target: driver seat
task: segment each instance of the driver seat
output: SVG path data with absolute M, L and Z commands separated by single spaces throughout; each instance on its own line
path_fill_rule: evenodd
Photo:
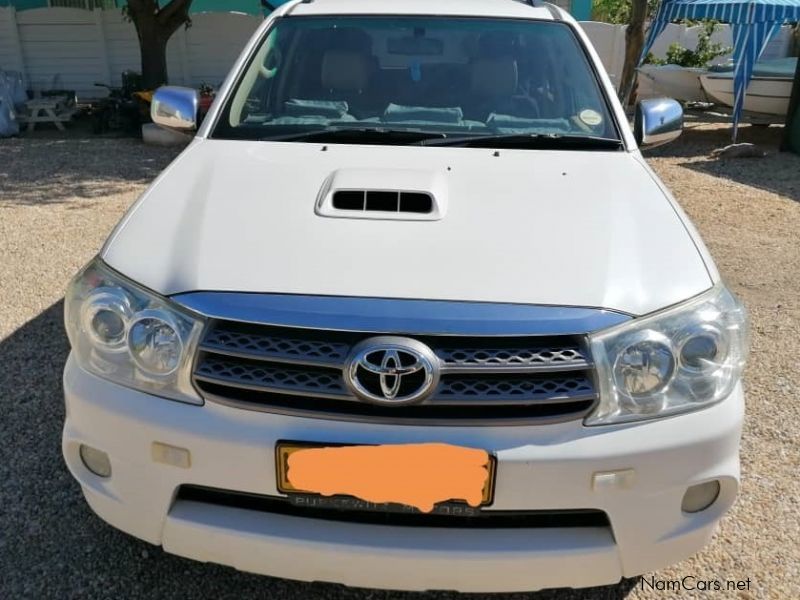
M 361 112 L 368 101 L 368 92 L 371 86 L 372 77 L 377 67 L 377 60 L 372 53 L 372 39 L 364 32 L 357 29 L 339 30 L 334 39 L 330 41 L 329 48 L 323 52 L 320 69 L 320 81 L 323 93 L 329 100 L 346 101 L 351 108 L 351 112 Z

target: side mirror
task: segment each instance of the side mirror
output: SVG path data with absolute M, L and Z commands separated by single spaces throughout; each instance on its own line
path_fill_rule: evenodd
M 641 147 L 655 147 L 673 141 L 681 134 L 683 126 L 683 110 L 681 104 L 673 99 L 665 98 L 641 100 L 636 107 L 634 122 L 634 134 L 637 144 Z
M 190 88 L 174 86 L 162 86 L 155 91 L 151 104 L 151 117 L 154 123 L 166 128 L 176 130 L 183 133 L 196 129 L 199 98 L 198 92 Z

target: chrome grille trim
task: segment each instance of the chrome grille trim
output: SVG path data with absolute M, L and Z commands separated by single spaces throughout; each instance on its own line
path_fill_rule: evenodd
M 576 345 L 563 347 L 493 348 L 441 348 L 434 351 L 442 362 L 442 371 L 469 373 L 499 373 L 565 371 L 586 370 L 592 366 L 583 350 Z
M 570 402 L 594 399 L 596 395 L 592 384 L 587 376 L 558 379 L 546 379 L 541 381 L 516 378 L 505 378 L 501 380 L 473 379 L 443 380 L 434 394 L 434 400 L 450 404 L 462 404 L 466 402 L 495 402 L 499 404 L 517 404 L 538 401 L 553 403 Z
M 339 371 L 331 369 L 321 371 L 287 367 L 281 364 L 242 362 L 227 354 L 207 354 L 197 363 L 194 373 L 194 380 L 249 390 L 295 395 L 310 395 L 325 398 L 357 402 L 357 398 L 349 394 Z M 443 405 L 467 405 L 479 402 L 489 402 L 495 405 L 523 404 L 533 402 L 557 403 L 593 400 L 596 396 L 591 379 L 587 376 L 576 375 L 556 378 L 551 377 L 541 380 L 512 377 L 496 380 L 481 378 L 460 379 L 444 376 L 430 401 Z
M 484 416 L 476 417 L 467 416 L 456 418 L 427 414 L 417 414 L 409 416 L 406 412 L 395 409 L 392 414 L 368 414 L 316 409 L 312 411 L 276 405 L 267 405 L 234 399 L 208 391 L 202 394 L 207 401 L 243 410 L 294 417 L 305 417 L 333 421 L 375 423 L 402 426 L 441 426 L 472 427 L 542 425 L 582 419 L 595 405 L 594 401 L 549 404 L 548 406 L 562 406 L 566 408 L 556 414 L 531 417 L 530 415 L 504 415 L 488 418 Z M 436 404 L 435 408 L 445 408 L 452 410 L 452 406 L 443 406 Z M 461 405 L 458 409 L 465 409 L 469 405 Z M 508 405 L 507 408 L 517 408 L 516 405 Z M 425 408 L 423 405 L 411 408 Z
M 418 404 L 403 408 L 379 406 L 358 399 L 345 384 L 343 376 L 351 350 L 364 340 L 381 334 L 277 327 L 211 319 L 197 351 L 193 375 L 194 385 L 206 400 L 252 410 L 297 416 L 354 421 L 377 421 L 401 424 L 456 425 L 541 423 L 583 418 L 597 402 L 592 363 L 583 336 L 416 336 L 412 338 L 430 346 L 441 370 L 441 379 L 431 396 Z
M 346 399 L 347 395 L 341 376 L 334 373 L 323 373 L 287 367 L 239 362 L 225 358 L 221 359 L 212 355 L 206 357 L 196 365 L 194 376 L 197 380 L 261 391 L 303 395 L 307 394 L 323 397 Z
M 322 366 L 341 367 L 346 359 L 349 348 L 347 344 L 279 337 L 239 331 L 211 329 L 207 334 L 200 345 L 201 350 L 240 358 L 259 359 L 292 364 L 309 364 Z
M 490 373 L 531 373 L 576 371 L 589 369 L 592 365 L 578 346 L 559 348 L 535 348 L 436 349 L 435 354 L 441 360 L 441 373 L 485 374 Z M 344 368 L 350 345 L 310 340 L 295 340 L 263 335 L 211 330 L 200 345 L 200 351 L 242 359 L 333 368 Z

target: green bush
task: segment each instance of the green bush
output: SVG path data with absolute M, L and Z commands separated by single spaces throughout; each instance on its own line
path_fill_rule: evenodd
M 657 59 L 650 53 L 645 60 L 645 64 L 672 64 L 684 67 L 705 67 L 715 58 L 730 53 L 732 49 L 721 44 L 712 42 L 711 37 L 716 28 L 717 21 L 702 21 L 702 29 L 699 34 L 696 50 L 687 49 L 676 42 L 670 45 L 667 51 L 665 59 Z

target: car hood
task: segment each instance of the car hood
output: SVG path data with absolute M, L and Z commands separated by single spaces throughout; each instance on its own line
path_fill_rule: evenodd
M 695 236 L 637 155 L 624 152 L 537 151 L 434 147 L 327 145 L 198 139 L 162 174 L 117 227 L 101 255 L 111 267 L 147 287 L 165 295 L 202 290 L 494 302 L 600 307 L 640 315 L 678 302 L 708 289 L 713 283 Z M 384 181 L 391 190 L 411 173 L 415 182 L 432 181 L 442 213 L 437 220 L 334 218 L 318 214 L 317 205 L 335 174 L 345 173 L 348 185 L 357 185 L 361 176 L 367 188 Z

